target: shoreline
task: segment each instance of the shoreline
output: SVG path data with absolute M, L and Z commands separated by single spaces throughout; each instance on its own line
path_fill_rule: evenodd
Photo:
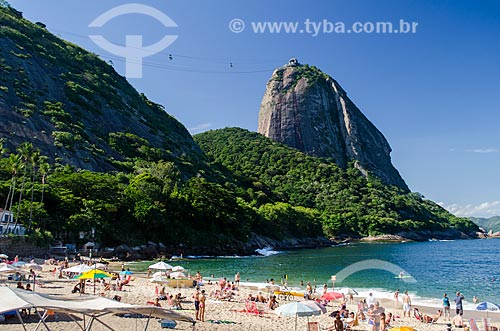
M 254 314 L 245 312 L 245 300 L 250 293 L 255 296 L 261 288 L 241 286 L 233 301 L 222 301 L 210 296 L 219 286 L 214 284 L 201 287 L 207 292 L 207 306 L 206 321 L 197 323 L 194 329 L 199 331 L 212 330 L 246 331 L 250 328 L 254 330 L 294 330 L 295 318 L 278 316 L 265 305 L 260 303 L 255 304 L 261 314 Z M 132 281 L 124 287 L 124 291 L 105 291 L 101 285 L 97 285 L 97 293 L 102 293 L 109 298 L 115 295 L 121 296 L 123 302 L 143 305 L 153 300 L 162 285 L 149 282 L 144 272 L 134 272 Z M 60 298 L 68 297 L 77 298 L 79 294 L 71 294 L 71 290 L 76 282 L 72 280 L 58 280 L 50 270 L 53 266 L 44 265 L 44 270 L 39 279 L 43 282 L 44 286 L 37 285 L 35 292 L 54 295 Z M 427 324 L 417 321 L 414 317 L 408 318 L 398 317 L 390 326 L 410 326 L 422 331 L 441 331 L 446 328 L 446 322 L 442 317 L 436 324 Z M 102 318 L 105 322 L 117 329 L 126 330 L 132 330 L 135 323 L 137 329 L 144 329 L 146 318 L 126 318 L 109 315 Z M 185 298 L 182 302 L 182 310 L 174 310 L 188 317 L 194 317 L 193 300 L 194 288 L 172 288 L 166 287 L 166 291 L 172 294 L 181 293 Z M 321 329 L 333 325 L 334 319 L 328 315 L 339 308 L 339 300 L 330 302 L 327 307 L 327 314 L 309 317 L 309 321 L 318 322 Z M 58 314 L 58 320 L 50 319 L 47 324 L 53 331 L 63 331 L 77 328 L 73 321 L 62 314 Z M 463 319 L 476 318 L 480 326 L 482 318 L 487 316 L 492 319 L 492 324 L 496 326 L 500 325 L 500 314 L 465 310 Z M 402 316 L 402 305 L 401 300 L 397 310 L 391 298 L 377 298 L 387 312 L 391 312 L 398 316 Z M 19 322 L 10 318 L 6 323 L 0 323 L 0 331 L 22 331 L 23 327 Z M 411 307 L 418 307 L 422 313 L 433 315 L 438 308 L 426 305 L 415 304 Z M 178 322 L 176 329 L 181 330 L 194 330 L 189 323 Z M 355 297 L 354 304 L 348 304 L 348 310 L 357 310 L 356 302 L 365 298 L 364 294 Z M 307 318 L 298 317 L 298 329 L 303 330 L 306 326 Z M 147 330 L 162 330 L 159 323 L 151 321 Z M 115 262 L 109 266 L 112 271 L 121 269 L 121 263 Z M 369 325 L 363 321 L 356 330 L 369 330 Z M 33 317 L 27 324 L 28 329 L 32 329 L 37 321 Z M 106 330 L 97 325 L 91 329 L 95 331 Z M 93 284 L 89 281 L 87 290 L 92 293 Z M 293 301 L 303 301 L 302 297 L 296 297 Z M 8 286 L 15 287 L 15 282 L 9 282 Z M 164 307 L 168 306 L 166 301 L 160 301 Z M 281 306 L 290 301 L 280 301 Z

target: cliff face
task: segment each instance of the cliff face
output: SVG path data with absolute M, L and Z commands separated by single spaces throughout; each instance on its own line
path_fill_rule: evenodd
M 183 125 L 166 113 L 162 106 L 154 103 L 138 92 L 108 64 L 95 55 L 50 33 L 41 23 L 33 24 L 14 11 L 7 8 L 0 8 L 0 138 L 5 138 L 7 146 L 11 152 L 22 142 L 29 141 L 51 159 L 51 163 L 69 164 L 79 168 L 97 171 L 126 169 L 138 158 L 154 161 L 162 159 L 192 165 L 191 173 L 196 173 L 197 166 L 205 161 L 205 157 Z
M 316 68 L 311 66 L 291 62 L 289 65 L 276 69 L 268 83 L 261 104 L 258 127 L 258 132 L 265 136 L 298 149 L 310 155 L 331 158 L 342 168 L 346 168 L 349 162 L 353 161 L 356 168 L 365 174 L 369 172 L 379 177 L 384 183 L 396 186 L 406 191 L 409 189 L 397 170 L 392 165 L 390 156 L 391 148 L 384 136 L 363 114 L 348 97 L 346 93 L 336 81 Z

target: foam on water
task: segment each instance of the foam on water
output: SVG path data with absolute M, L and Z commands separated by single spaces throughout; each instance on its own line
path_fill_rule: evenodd
M 255 252 L 263 256 L 268 256 L 275 255 L 281 253 L 280 251 L 276 251 L 271 247 L 265 247 L 261 249 L 256 249 Z

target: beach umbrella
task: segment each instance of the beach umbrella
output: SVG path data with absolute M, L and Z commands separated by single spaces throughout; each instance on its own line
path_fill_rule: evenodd
M 4 254 L 0 254 L 0 259 L 8 259 L 8 255 Z
M 25 263 L 27 264 L 23 265 L 23 268 L 27 269 L 31 269 L 41 271 L 43 270 L 43 267 L 42 266 L 35 263 Z
M 95 279 L 111 278 L 114 277 L 110 274 L 102 270 L 98 269 L 91 269 L 91 270 L 84 272 L 81 274 L 74 277 L 73 279 L 78 279 L 82 280 L 87 279 L 93 279 L 94 281 L 94 295 L 95 293 Z
M 125 270 L 123 271 L 122 271 L 118 274 L 128 276 L 134 274 L 129 270 Z
M 336 292 L 327 292 L 320 297 L 321 300 L 325 300 L 330 301 L 338 299 L 343 298 L 343 294 Z
M 319 303 L 314 300 L 305 300 L 307 301 L 302 301 L 303 304 L 311 307 L 315 309 L 318 308 L 320 309 L 323 314 L 327 312 L 327 310 L 325 306 Z
M 394 327 L 389 330 L 390 331 L 414 331 L 416 330 L 412 327 L 408 326 L 402 326 L 398 327 Z
M 91 267 L 95 269 L 99 269 L 103 270 L 107 269 L 107 265 L 106 265 L 102 263 L 96 263 L 91 266 Z
M 21 267 L 25 265 L 27 263 L 23 261 L 16 261 L 18 262 L 13 262 L 11 265 L 15 267 Z
M 323 311 L 318 307 L 314 307 L 308 304 L 304 304 L 305 302 L 293 302 L 279 307 L 275 309 L 275 313 L 279 315 L 286 316 L 295 316 L 295 331 L 297 328 L 297 318 L 300 316 L 306 316 L 308 317 L 314 315 L 320 315 Z
M 114 277 L 110 274 L 102 270 L 98 269 L 91 269 L 91 270 L 84 272 L 79 275 L 76 276 L 72 279 L 96 279 L 110 278 Z
M 0 263 L 0 273 L 3 274 L 12 274 L 20 271 L 19 269 L 11 265 L 4 263 Z
M 159 262 L 149 266 L 148 268 L 150 269 L 163 270 L 171 270 L 173 267 L 170 265 L 162 261 Z
M 170 274 L 170 278 L 176 279 L 183 278 L 187 278 L 187 277 L 184 273 L 177 271 L 179 272 L 173 272 Z
M 499 311 L 500 309 L 500 305 L 490 302 L 484 301 L 486 302 L 482 302 L 476 305 L 475 310 L 478 311 L 486 311 L 488 317 L 488 312 L 491 311 Z
M 80 274 L 87 271 L 92 270 L 92 267 L 89 266 L 85 264 L 78 264 L 80 265 L 76 265 L 69 268 L 63 269 L 64 272 L 69 273 L 75 273 Z
M 172 269 L 173 272 L 182 272 L 186 270 L 181 266 L 174 266 Z

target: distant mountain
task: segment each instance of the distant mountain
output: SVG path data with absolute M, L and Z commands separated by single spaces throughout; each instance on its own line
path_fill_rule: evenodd
M 167 113 L 162 106 L 154 103 L 138 92 L 107 63 L 94 54 L 55 36 L 46 29 L 43 23 L 35 24 L 22 18 L 22 14 L 11 7 L 0 8 L 0 120 L 0 138 L 5 138 L 7 147 L 12 151 L 22 142 L 29 141 L 55 163 L 72 165 L 78 168 L 96 171 L 129 170 L 136 159 L 155 161 L 161 159 L 183 164 L 182 170 L 195 174 L 204 161 L 205 157 L 184 126 Z
M 316 67 L 298 63 L 297 59 L 292 59 L 289 64 L 275 70 L 267 84 L 266 90 L 261 104 L 258 127 L 258 132 L 269 138 L 300 150 L 309 155 L 322 157 L 331 158 L 341 167 L 345 169 L 351 163 L 365 175 L 369 172 L 380 178 L 385 184 L 394 185 L 408 192 L 408 187 L 396 169 L 392 164 L 390 155 L 391 147 L 383 135 L 366 117 L 350 99 L 339 83 Z
M 493 233 L 498 232 L 500 231 L 500 216 L 492 216 L 494 217 L 486 218 L 474 217 L 470 217 L 471 222 L 472 221 L 480 227 L 484 228 L 487 232 L 492 231 Z

